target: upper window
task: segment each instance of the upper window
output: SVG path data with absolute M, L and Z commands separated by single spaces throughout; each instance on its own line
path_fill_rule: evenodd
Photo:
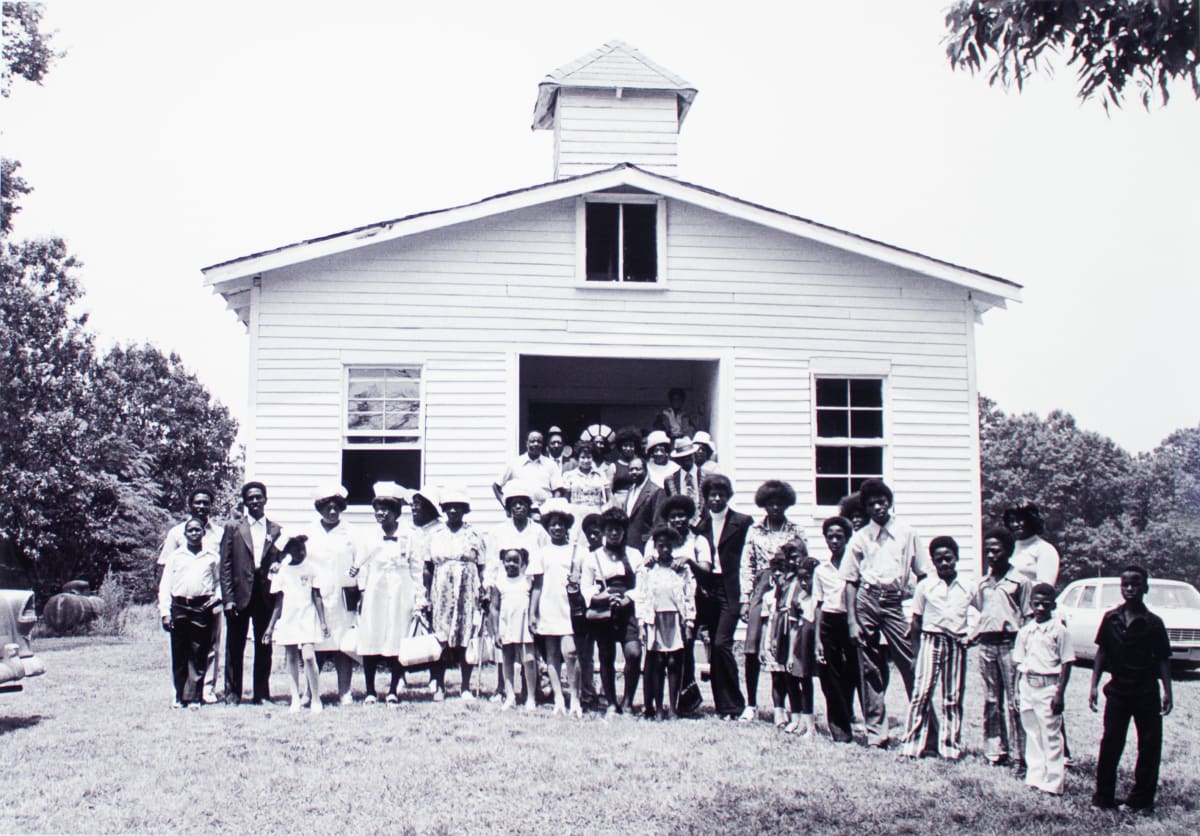
M 582 278 L 588 282 L 634 283 L 643 285 L 659 283 L 663 277 L 665 229 L 665 200 L 653 196 L 639 195 L 589 195 L 581 201 L 580 222 L 582 229 Z
M 878 378 L 845 378 L 821 377 L 816 379 L 816 442 L 815 451 L 816 469 L 815 492 L 818 505 L 832 506 L 838 504 L 843 497 L 857 490 L 867 478 L 883 478 L 885 445 L 884 426 L 883 381 Z
M 420 366 L 394 366 L 382 367 L 352 366 L 347 369 L 346 411 L 345 431 L 342 455 L 342 483 L 347 489 L 351 504 L 368 504 L 373 498 L 372 486 L 377 481 L 393 480 L 408 487 L 418 487 L 421 483 L 421 456 L 423 431 Z

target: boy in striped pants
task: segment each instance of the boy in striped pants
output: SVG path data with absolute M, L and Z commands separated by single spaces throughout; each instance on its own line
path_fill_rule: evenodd
M 962 755 L 963 695 L 965 688 L 969 610 L 974 592 L 957 574 L 958 546 L 952 537 L 938 536 L 931 541 L 929 551 L 937 575 L 924 578 L 918 583 L 913 601 L 913 612 L 909 635 L 915 646 L 914 685 L 901 747 L 901 756 L 917 758 L 925 749 L 933 715 L 932 697 L 940 679 L 942 719 L 937 749 L 941 757 L 957 761 Z

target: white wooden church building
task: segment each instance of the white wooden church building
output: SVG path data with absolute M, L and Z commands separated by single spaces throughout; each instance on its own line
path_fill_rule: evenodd
M 722 469 L 735 480 L 735 506 L 754 515 L 754 488 L 768 477 L 789 480 L 800 498 L 790 517 L 810 527 L 809 546 L 823 554 L 819 523 L 862 478 L 881 475 L 897 490 L 897 512 L 924 534 L 952 533 L 964 547 L 964 566 L 976 564 L 979 534 L 979 458 L 974 329 L 983 312 L 1019 298 L 1019 284 L 751 203 L 678 179 L 677 136 L 698 91 L 622 42 L 614 42 L 550 74 L 538 87 L 533 126 L 554 132 L 554 180 L 465 205 L 389 220 L 205 267 L 205 282 L 224 297 L 248 329 L 250 380 L 247 474 L 269 485 L 272 517 L 288 523 L 311 519 L 310 488 L 332 480 L 350 487 L 353 507 L 365 512 L 372 480 L 392 477 L 404 484 L 453 484 L 470 489 L 474 523 L 487 525 L 501 516 L 489 487 L 529 430 L 557 423 L 570 431 L 592 421 L 647 427 L 671 387 L 681 387 L 713 433 Z

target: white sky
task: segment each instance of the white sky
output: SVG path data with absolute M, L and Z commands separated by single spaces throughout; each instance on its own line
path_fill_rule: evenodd
M 1200 107 L 1181 84 L 1169 106 L 1147 114 L 1136 101 L 1107 117 L 1098 104 L 1078 104 L 1072 70 L 1037 78 L 1018 96 L 949 68 L 942 45 L 944 2 L 679 2 L 533 3 L 237 2 L 49 2 L 43 27 L 67 53 L 40 88 L 18 81 L 0 116 L 4 156 L 19 158 L 34 189 L 16 223 L 17 236 L 62 235 L 81 260 L 92 325 L 105 341 L 149 340 L 178 354 L 240 419 L 245 420 L 247 342 L 241 324 L 203 287 L 200 267 L 278 245 L 546 181 L 552 176 L 550 133 L 529 131 L 537 84 L 546 73 L 614 39 L 624 40 L 701 91 L 681 133 L 681 178 L 1021 283 L 1025 302 L 990 312 L 976 334 L 980 389 L 1008 412 L 1062 408 L 1132 451 L 1149 450 L 1174 429 L 1200 424 L 1200 379 L 1193 370 L 1200 291 L 1195 255 L 1200 216 Z

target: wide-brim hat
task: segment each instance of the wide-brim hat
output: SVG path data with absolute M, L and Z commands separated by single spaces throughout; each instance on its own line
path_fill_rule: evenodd
M 584 443 L 591 443 L 598 440 L 601 440 L 607 443 L 612 443 L 614 436 L 614 431 L 608 426 L 604 424 L 592 424 L 585 428 L 580 435 L 580 441 Z
M 697 449 L 695 444 L 691 438 L 685 435 L 677 438 L 674 442 L 674 446 L 670 454 L 671 458 L 684 458 L 694 455 Z
M 671 440 L 665 431 L 655 430 L 649 434 L 645 442 L 645 448 L 647 452 L 660 445 L 671 446 Z
M 346 501 L 348 497 L 348 490 L 343 486 L 335 482 L 329 482 L 316 486 L 312 492 L 313 503 L 336 498 Z
M 439 496 L 440 506 L 444 509 L 446 506 L 456 504 L 465 506 L 469 512 L 470 508 L 470 498 L 468 493 L 460 488 L 448 487 L 441 490 Z
M 551 436 L 556 436 L 565 440 L 565 436 L 563 430 L 557 426 L 552 426 L 546 431 L 545 438 L 548 442 Z
M 504 485 L 502 489 L 502 502 L 506 505 L 511 499 L 518 498 L 525 498 L 532 504 L 536 504 L 539 492 L 536 487 L 527 482 L 520 480 L 511 480 Z
M 432 485 L 425 485 L 412 492 L 412 499 L 419 497 L 429 503 L 437 514 L 440 508 L 439 500 L 440 498 L 437 488 Z
M 540 515 L 543 522 L 548 519 L 551 515 L 557 514 L 565 516 L 568 521 L 568 526 L 574 526 L 575 516 L 573 507 L 565 498 L 559 497 L 552 497 L 542 504 L 540 510 Z
M 703 444 L 715 453 L 716 451 L 715 445 L 711 436 L 707 431 L 697 431 L 693 437 L 693 442 L 697 445 Z
M 398 501 L 404 503 L 410 503 L 413 492 L 393 481 L 380 481 L 373 484 L 373 500 L 389 499 Z

